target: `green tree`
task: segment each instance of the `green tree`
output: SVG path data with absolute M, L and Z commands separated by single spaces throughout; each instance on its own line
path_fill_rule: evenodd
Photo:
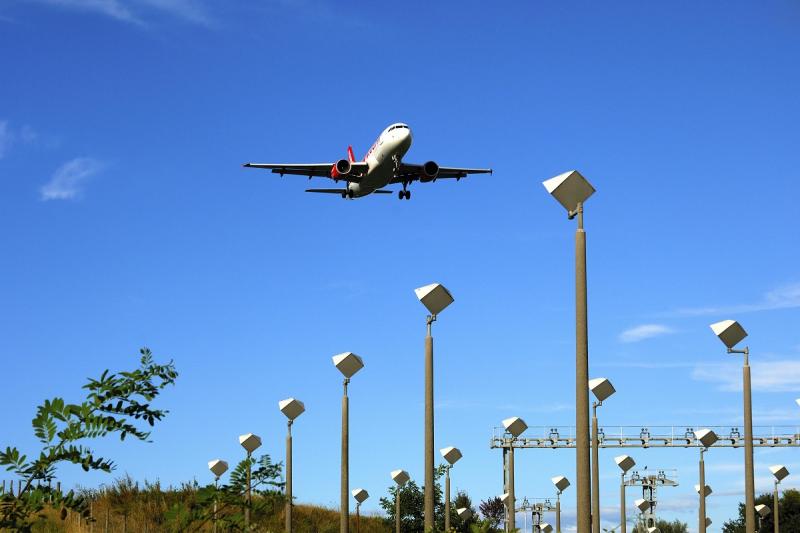
M 482 501 L 479 506 L 481 514 L 489 524 L 491 528 L 497 528 L 505 515 L 505 505 L 498 496 Z
M 451 528 L 455 529 L 458 533 L 470 533 L 471 525 L 477 523 L 477 514 L 475 509 L 473 506 L 471 499 L 465 491 L 459 490 L 456 495 L 455 499 L 451 503 Z M 461 508 L 466 508 L 471 511 L 472 515 L 469 519 L 463 520 L 458 516 L 456 511 Z
M 424 531 L 424 488 L 417 485 L 415 481 L 411 480 L 403 487 L 399 489 L 401 526 L 403 533 L 432 533 Z M 444 506 L 441 485 L 440 481 L 445 472 L 445 466 L 439 465 L 434 472 L 434 511 L 436 519 L 433 533 L 444 531 Z M 380 504 L 387 515 L 387 524 L 393 525 L 395 521 L 395 496 L 398 491 L 397 485 L 388 487 L 389 498 L 380 497 Z
M 50 486 L 59 463 L 67 462 L 79 465 L 86 471 L 95 470 L 110 472 L 116 467 L 111 460 L 97 456 L 84 442 L 116 433 L 122 441 L 128 436 L 148 442 L 150 432 L 140 427 L 143 423 L 153 426 L 156 421 L 161 421 L 168 411 L 153 409 L 150 404 L 166 386 L 173 384 L 178 374 L 172 361 L 164 365 L 155 363 L 149 349 L 143 347 L 140 351 L 140 366 L 132 371 L 110 374 L 106 369 L 98 379 L 91 379 L 82 387 L 88 391 L 85 401 L 78 404 L 70 404 L 60 397 L 47 400 L 39 406 L 32 422 L 34 433 L 41 444 L 41 449 L 29 459 L 15 447 L 7 447 L 4 451 L 0 450 L 0 465 L 23 480 L 23 488 L 16 496 L 7 493 L 0 495 L 0 527 L 18 531 L 29 531 L 42 510 L 49 505 L 62 509 L 62 517 L 70 510 L 89 518 L 88 502 L 84 497 L 71 491 L 64 495 Z
M 783 491 L 779 500 L 779 520 L 781 533 L 800 533 L 800 491 L 793 489 Z M 725 522 L 722 527 L 723 533 L 745 533 L 745 503 L 740 503 L 738 509 L 738 517 Z M 774 515 L 772 511 L 767 517 L 761 519 L 761 532 L 768 533 L 774 531 Z M 773 496 L 770 492 L 758 496 L 755 501 L 755 505 L 766 504 L 773 512 Z

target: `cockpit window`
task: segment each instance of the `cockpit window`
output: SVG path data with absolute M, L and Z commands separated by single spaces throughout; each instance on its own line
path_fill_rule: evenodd
M 408 126 L 404 125 L 393 125 L 386 131 L 389 132 L 395 129 L 399 129 L 403 128 L 408 129 Z

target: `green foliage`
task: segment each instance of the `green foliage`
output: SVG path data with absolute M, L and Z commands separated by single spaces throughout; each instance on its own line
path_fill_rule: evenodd
M 399 489 L 401 528 L 404 533 L 432 533 L 424 531 L 424 488 L 417 485 L 415 481 L 411 480 L 403 487 Z M 440 480 L 445 473 L 446 467 L 440 464 L 434 472 L 434 511 L 436 518 L 434 533 L 442 531 L 444 527 L 444 510 L 443 495 Z M 395 524 L 395 497 L 398 492 L 397 485 L 388 487 L 389 498 L 380 497 L 380 504 L 387 515 L 386 522 L 390 525 Z
M 688 525 L 685 523 L 678 520 L 677 519 L 671 522 L 665 521 L 667 520 L 657 519 L 655 525 L 661 533 L 688 533 Z M 637 524 L 633 531 L 636 533 L 646 533 L 648 528 L 641 524 Z
M 451 526 L 457 533 L 470 533 L 472 524 L 477 523 L 477 514 L 471 499 L 465 491 L 459 490 L 451 504 Z M 472 516 L 466 520 L 462 520 L 457 514 L 456 510 L 461 508 L 467 508 L 472 512 Z
M 784 490 L 779 499 L 779 523 L 781 533 L 800 533 L 800 491 L 793 489 Z M 725 522 L 722 527 L 722 533 L 745 533 L 745 504 L 740 502 L 737 518 Z M 774 512 L 772 512 L 766 517 L 761 520 L 760 532 L 769 533 L 774 530 Z M 773 511 L 774 503 L 772 494 L 768 493 L 757 496 L 755 500 L 755 505 L 765 504 Z M 758 517 L 755 522 L 758 524 Z
M 38 408 L 32 421 L 33 431 L 42 446 L 40 451 L 29 459 L 13 446 L 0 451 L 0 465 L 23 480 L 24 488 L 15 497 L 5 493 L 0 498 L 0 529 L 5 528 L 22 531 L 30 531 L 32 521 L 48 504 L 89 517 L 87 499 L 70 492 L 64 496 L 52 488 L 34 487 L 35 482 L 50 483 L 55 476 L 57 464 L 64 462 L 80 465 L 85 471 L 96 470 L 110 472 L 116 467 L 111 460 L 95 456 L 93 450 L 80 442 L 117 433 L 122 441 L 129 435 L 146 442 L 151 434 L 140 426 L 140 422 L 152 426 L 166 415 L 166 411 L 151 408 L 150 404 L 166 386 L 173 384 L 178 375 L 172 361 L 164 365 L 154 363 L 150 349 L 144 348 L 140 352 L 140 367 L 133 371 L 110 375 L 108 369 L 96 380 L 91 378 L 82 388 L 88 390 L 86 400 L 79 404 L 68 404 L 61 398 L 46 400 Z
M 505 505 L 498 496 L 481 502 L 479 506 L 480 511 L 485 521 L 489 524 L 490 528 L 497 528 L 505 515 Z

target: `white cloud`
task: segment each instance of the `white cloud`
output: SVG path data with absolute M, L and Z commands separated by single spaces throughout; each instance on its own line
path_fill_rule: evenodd
M 81 193 L 81 189 L 85 182 L 92 176 L 98 173 L 104 166 L 100 161 L 90 158 L 83 157 L 73 159 L 67 162 L 57 169 L 50 181 L 40 188 L 41 200 L 73 199 Z
M 619 335 L 619 339 L 621 342 L 628 343 L 638 342 L 646 339 L 671 333 L 674 331 L 667 326 L 659 324 L 644 324 L 630 328 L 624 331 Z
M 0 121 L 0 159 L 2 159 L 6 154 L 13 140 L 13 135 L 8 125 L 8 121 Z
M 122 21 L 141 25 L 145 23 L 141 15 L 143 11 L 151 10 L 163 12 L 185 20 L 191 22 L 204 25 L 211 25 L 211 21 L 201 0 L 28 0 L 30 1 L 59 7 L 65 9 L 98 13 Z
M 800 361 L 794 360 L 776 360 L 772 361 L 759 361 L 751 367 L 752 381 L 752 390 L 762 392 L 793 392 L 800 391 Z M 696 366 L 692 372 L 692 379 L 716 384 L 718 390 L 727 391 L 742 391 L 742 369 L 740 363 L 727 363 L 725 364 L 709 364 Z
M 800 283 L 793 283 L 778 287 L 764 294 L 760 301 L 753 303 L 714 307 L 682 308 L 670 313 L 670 315 L 687 316 L 721 315 L 773 310 L 780 309 L 795 308 L 800 307 Z

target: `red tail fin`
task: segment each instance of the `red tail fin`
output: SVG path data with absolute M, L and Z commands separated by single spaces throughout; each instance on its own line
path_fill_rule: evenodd
M 352 146 L 348 146 L 348 156 L 349 160 L 351 163 L 356 161 L 354 155 L 353 151 Z

